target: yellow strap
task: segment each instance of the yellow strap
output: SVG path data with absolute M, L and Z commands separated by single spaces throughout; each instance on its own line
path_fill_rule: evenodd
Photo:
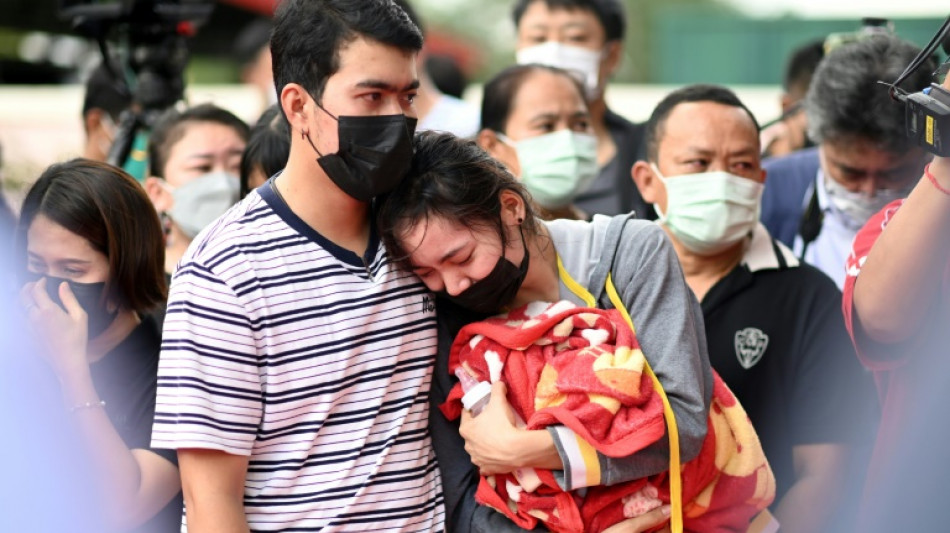
M 664 416 L 669 430 L 670 460 L 670 466 L 669 470 L 670 480 L 671 515 L 671 533 L 682 533 L 683 529 L 682 516 L 682 487 L 680 454 L 678 430 L 674 413 L 664 389 L 646 359 L 645 368 L 653 383 L 654 390 L 658 393 L 662 401 L 664 409 Z M 597 303 L 592 294 L 571 277 L 564 267 L 559 255 L 557 261 L 559 276 L 561 280 L 569 290 L 584 301 L 588 307 L 597 308 Z M 606 290 L 611 303 L 622 315 L 635 334 L 636 330 L 631 317 L 624 305 L 612 281 L 612 277 L 609 273 L 606 283 Z

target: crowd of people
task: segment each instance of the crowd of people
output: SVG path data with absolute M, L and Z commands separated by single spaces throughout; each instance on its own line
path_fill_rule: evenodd
M 699 83 L 672 90 L 640 125 L 606 106 L 605 94 L 622 59 L 626 15 L 619 0 L 515 0 L 516 60 L 486 81 L 480 109 L 438 89 L 427 71 L 422 22 L 406 0 L 282 0 L 270 21 L 243 34 L 248 79 L 273 73 L 267 108 L 253 126 L 212 103 L 169 109 L 153 124 L 141 176 L 105 163 L 122 113 L 136 104 L 101 67 L 90 79 L 82 117 L 88 139 L 82 157 L 46 168 L 14 211 L 0 202 L 0 240 L 9 277 L 0 307 L 0 340 L 13 353 L 0 364 L 3 415 L 11 424 L 4 450 L 31 465 L 25 490 L 2 493 L 17 530 L 138 532 L 345 531 L 467 532 L 586 531 L 876 532 L 942 530 L 940 489 L 950 470 L 942 411 L 950 284 L 950 159 L 925 152 L 904 134 L 905 111 L 878 80 L 894 81 L 921 51 L 890 31 L 859 31 L 852 40 L 807 43 L 793 54 L 785 79 L 782 118 L 765 128 L 729 87 Z M 488 351 L 481 375 L 458 358 L 498 324 L 528 330 L 556 309 L 599 309 L 620 341 L 576 317 L 557 323 L 537 339 L 515 338 L 512 350 L 544 354 L 545 367 Z M 929 87 L 937 60 L 927 57 L 901 87 L 911 93 Z M 458 371 L 479 375 L 479 409 L 463 395 L 461 417 L 449 416 L 466 380 Z M 566 351 L 577 350 L 576 363 L 557 358 Z

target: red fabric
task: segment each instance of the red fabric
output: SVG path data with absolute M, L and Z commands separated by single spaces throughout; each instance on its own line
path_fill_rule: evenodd
M 606 456 L 626 457 L 661 438 L 665 430 L 662 402 L 644 371 L 645 361 L 633 333 L 617 311 L 579 308 L 568 302 L 553 304 L 531 304 L 505 316 L 471 324 L 462 329 L 453 344 L 449 362 L 450 373 L 460 365 L 480 381 L 502 380 L 508 387 L 508 401 L 530 429 L 540 429 L 553 424 L 564 424 Z M 714 390 L 706 440 L 698 457 L 682 466 L 685 530 L 717 533 L 746 530 L 753 516 L 769 504 L 774 496 L 774 479 L 746 414 L 718 375 L 714 375 Z M 512 474 L 482 477 L 475 499 L 502 512 L 523 528 L 532 529 L 540 520 L 550 531 L 598 532 L 624 519 L 624 502 L 630 503 L 628 510 L 642 508 L 636 499 L 643 493 L 656 493 L 664 503 L 670 503 L 667 474 L 611 486 L 588 487 L 585 497 L 562 491 L 549 471 L 537 471 L 543 484 L 533 492 L 523 491 Z M 452 419 L 460 414 L 461 386 L 457 384 L 441 410 Z

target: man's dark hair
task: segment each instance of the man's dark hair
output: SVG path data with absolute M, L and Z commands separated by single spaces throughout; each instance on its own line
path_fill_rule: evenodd
M 422 22 L 416 11 L 408 0 L 393 0 L 393 2 L 403 10 L 409 18 L 413 24 L 414 23 L 424 37 L 425 34 L 425 27 Z
M 815 40 L 800 46 L 793 50 L 789 57 L 786 67 L 783 80 L 783 87 L 786 93 L 805 96 L 814 73 L 824 56 L 824 40 Z
M 271 30 L 271 22 L 269 18 L 262 18 L 255 19 L 244 27 L 238 34 L 234 41 L 233 46 L 234 56 L 242 68 L 256 60 L 261 51 L 269 45 Z
M 339 70 L 340 49 L 360 36 L 408 51 L 419 52 L 423 42 L 422 34 L 404 11 L 390 0 L 283 0 L 276 10 L 271 41 L 273 72 L 277 94 L 289 83 L 299 83 L 316 101 L 321 102 L 327 79 Z
M 85 91 L 82 109 L 83 118 L 93 109 L 100 109 L 106 112 L 114 122 L 118 124 L 121 113 L 130 107 L 132 98 L 125 85 L 114 78 L 104 64 L 100 64 L 92 72 L 85 84 Z M 118 66 L 114 66 L 115 72 L 119 72 Z
M 212 123 L 232 128 L 245 142 L 249 138 L 250 130 L 247 124 L 233 113 L 209 103 L 194 106 L 182 112 L 172 108 L 160 116 L 149 138 L 148 146 L 149 164 L 149 171 L 152 176 L 164 178 L 165 167 L 172 147 L 183 138 L 189 125 L 197 123 Z
M 694 84 L 679 89 L 668 94 L 656 107 L 652 113 L 646 125 L 645 139 L 647 159 L 652 162 L 657 162 L 659 144 L 663 134 L 663 128 L 666 120 L 676 106 L 683 103 L 698 102 L 712 102 L 745 110 L 757 132 L 760 126 L 753 114 L 741 101 L 734 92 L 723 86 L 707 84 Z
M 500 72 L 485 84 L 483 91 L 480 124 L 480 129 L 488 129 L 499 132 L 505 132 L 507 123 L 512 111 L 512 104 L 525 81 L 532 75 L 541 72 L 547 72 L 565 77 L 573 83 L 582 99 L 586 99 L 583 87 L 578 79 L 565 70 L 550 66 L 535 64 L 511 66 Z
M 597 18 L 604 30 L 607 42 L 614 41 L 622 41 L 625 35 L 626 21 L 623 4 L 618 0 L 517 0 L 512 11 L 513 19 L 516 29 L 529 5 L 535 2 L 543 1 L 549 9 L 582 10 L 592 12 Z
M 887 87 L 878 81 L 893 82 L 920 51 L 915 45 L 889 34 L 876 34 L 855 42 L 846 44 L 833 49 L 820 64 L 814 75 L 805 103 L 808 122 L 808 136 L 816 142 L 835 141 L 849 142 L 856 139 L 866 140 L 891 153 L 902 153 L 914 144 L 905 134 L 905 108 L 890 98 Z M 937 68 L 933 58 L 928 58 L 918 70 L 900 85 L 907 92 L 915 92 L 929 86 L 931 73 Z

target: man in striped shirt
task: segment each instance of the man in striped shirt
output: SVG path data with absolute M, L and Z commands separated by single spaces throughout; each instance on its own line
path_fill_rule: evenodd
M 408 171 L 415 112 L 412 103 L 418 84 L 415 59 L 423 41 L 418 30 L 391 0 L 284 0 L 276 12 L 271 44 L 278 99 L 292 129 L 291 151 L 285 170 L 252 193 L 198 236 L 178 266 L 171 288 L 162 345 L 153 446 L 178 449 L 187 515 L 183 522 L 191 533 L 257 531 L 442 531 L 443 509 L 438 471 L 427 428 L 427 399 L 436 346 L 434 307 L 431 294 L 413 275 L 397 270 L 385 254 L 372 226 L 370 199 L 391 189 Z

